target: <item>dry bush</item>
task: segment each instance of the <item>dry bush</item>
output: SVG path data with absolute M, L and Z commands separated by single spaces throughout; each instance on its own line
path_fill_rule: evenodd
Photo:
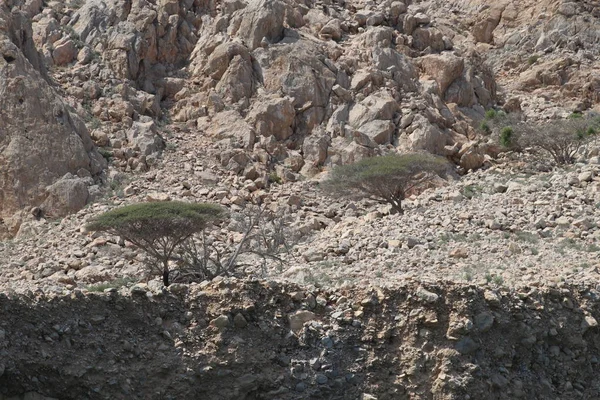
M 495 134 L 500 145 L 507 149 L 519 151 L 527 151 L 542 158 L 550 158 L 557 165 L 572 164 L 581 148 L 586 145 L 598 130 L 598 120 L 593 118 L 587 118 L 577 113 L 566 119 L 537 122 L 524 120 L 521 114 L 497 114 L 485 121 L 491 131 Z

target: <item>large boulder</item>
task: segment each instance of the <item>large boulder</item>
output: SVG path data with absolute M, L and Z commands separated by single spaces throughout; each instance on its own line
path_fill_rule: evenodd
M 139 121 L 135 121 L 127 133 L 127 137 L 130 145 L 142 155 L 149 155 L 161 152 L 165 147 L 165 143 L 163 138 L 159 134 L 155 124 L 152 118 L 145 116 L 141 116 Z
M 349 124 L 354 127 L 357 128 L 369 122 L 376 120 L 391 120 L 399 110 L 398 102 L 385 90 L 381 90 L 368 96 L 362 101 L 351 108 L 349 115 Z
M 67 174 L 61 179 L 46 188 L 46 191 L 48 195 L 41 208 L 46 216 L 58 216 L 77 211 L 84 207 L 87 203 L 89 197 L 88 184 L 85 179 L 76 177 L 71 174 Z
M 450 85 L 458 78 L 462 75 L 465 68 L 464 59 L 458 57 L 450 54 L 435 54 L 425 56 L 420 59 L 420 64 L 422 69 L 426 76 L 433 78 L 438 84 L 440 91 L 439 95 L 443 97 Z
M 308 136 L 304 141 L 302 148 L 304 159 L 308 161 L 311 166 L 322 166 L 326 159 L 328 154 L 328 149 L 331 143 L 331 137 L 322 130 L 315 130 L 312 135 Z
M 505 6 L 503 5 L 497 5 L 485 13 L 483 13 L 479 20 L 473 25 L 472 29 L 472 33 L 474 37 L 475 41 L 479 42 L 488 43 L 492 43 L 494 38 L 494 31 L 498 25 L 501 19 Z
M 357 129 L 358 137 L 363 139 L 368 139 L 366 142 L 362 140 L 358 143 L 368 147 L 370 142 L 378 145 L 389 144 L 392 140 L 396 127 L 391 121 L 379 120 L 376 120 L 369 122 Z
M 408 57 L 391 48 L 381 48 L 377 47 L 372 50 L 372 58 L 374 66 L 381 71 L 392 73 L 394 81 L 399 85 L 405 89 L 411 91 L 415 90 L 414 80 L 417 78 L 417 74 L 413 64 Z
M 257 135 L 267 137 L 272 136 L 281 141 L 287 139 L 293 134 L 292 125 L 294 121 L 295 111 L 290 99 L 286 98 L 277 98 L 273 98 L 255 102 L 254 106 L 247 115 L 247 120 L 254 128 Z
M 277 42 L 283 37 L 284 23 L 288 6 L 283 1 L 277 0 L 250 0 L 246 8 L 238 13 L 234 18 L 239 20 L 239 27 L 237 34 L 252 51 L 260 46 L 263 39 L 272 42 Z
M 294 107 L 298 110 L 296 114 L 296 133 L 303 135 L 310 133 L 312 129 L 324 121 L 329 103 L 332 90 L 337 78 L 332 62 L 327 59 L 321 48 L 311 41 L 300 39 L 262 49 L 257 49 L 254 53 L 263 75 L 263 82 L 266 89 L 272 93 L 281 93 L 291 99 Z
M 437 126 L 432 124 L 424 117 L 418 114 L 408 129 L 407 132 L 399 137 L 399 146 L 405 150 L 414 151 L 423 150 L 435 154 L 444 154 L 445 147 L 447 143 L 448 138 L 444 131 Z

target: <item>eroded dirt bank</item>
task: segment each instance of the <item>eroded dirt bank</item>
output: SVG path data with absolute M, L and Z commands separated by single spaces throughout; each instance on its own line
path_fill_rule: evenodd
M 254 281 L 225 280 L 205 285 L 174 285 L 167 291 L 140 285 L 105 293 L 73 292 L 65 297 L 32 292 L 27 296 L 1 295 L 0 376 L 1 400 L 29 392 L 61 399 L 449 399 L 600 399 L 600 382 L 597 378 L 600 355 L 600 333 L 596 321 L 600 318 L 599 291 L 592 287 L 521 288 L 513 290 L 442 283 L 426 284 L 411 282 L 391 290 L 347 288 L 333 291 Z

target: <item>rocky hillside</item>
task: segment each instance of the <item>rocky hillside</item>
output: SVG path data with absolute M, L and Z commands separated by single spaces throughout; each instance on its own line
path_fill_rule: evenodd
M 596 376 L 600 346 L 598 295 L 600 244 L 600 144 L 596 140 L 581 148 L 575 164 L 562 168 L 525 154 L 505 153 L 477 128 L 487 108 L 521 111 L 531 121 L 565 117 L 575 111 L 598 112 L 599 86 L 597 66 L 600 8 L 594 1 L 510 1 L 208 0 L 73 0 L 69 1 L 7 0 L 0 2 L 0 305 L 0 399 L 339 399 L 600 399 Z M 222 204 L 234 216 L 252 202 L 288 213 L 290 228 L 303 237 L 280 262 L 248 262 L 236 277 L 165 287 L 147 271 L 142 251 L 109 235 L 87 232 L 89 219 L 123 204 L 168 199 Z M 406 199 L 402 216 L 375 202 L 329 198 L 319 184 L 333 166 L 385 153 L 424 150 L 447 157 L 456 167 L 457 177 Z M 211 238 L 231 243 L 240 235 L 224 223 Z
M 143 1 L 102 0 L 47 3 L 12 0 L 2 4 L 3 86 L 9 95 L 3 97 L 3 152 L 2 201 L 4 236 L 17 233 L 24 210 L 58 218 L 98 198 L 98 183 L 108 184 L 113 178 L 93 146 L 111 162 L 111 171 L 145 171 L 153 166 L 168 141 L 174 147 L 179 133 L 189 141 L 203 140 L 209 158 L 262 187 L 273 168 L 286 182 L 313 176 L 325 167 L 387 152 L 421 149 L 448 156 L 465 170 L 481 168 L 486 156 L 496 156 L 498 148 L 479 138 L 473 127 L 486 109 L 500 102 L 510 109 L 522 109 L 534 116 L 556 116 L 593 107 L 598 101 L 594 62 L 597 51 L 597 8 L 592 2 L 566 3 L 555 1 L 487 4 L 481 1 L 459 2 L 385 2 L 374 5 L 362 2 L 226 1 L 161 1 L 155 4 Z

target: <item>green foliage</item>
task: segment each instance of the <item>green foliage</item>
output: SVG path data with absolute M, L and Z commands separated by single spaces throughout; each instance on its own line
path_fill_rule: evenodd
M 492 131 L 492 130 L 488 122 L 484 120 L 484 121 L 481 122 L 479 126 L 480 130 L 486 134 L 490 134 Z
M 76 10 L 80 8 L 85 4 L 85 0 L 71 0 L 69 3 L 69 7 L 74 9 Z
M 512 146 L 514 133 L 513 128 L 509 126 L 505 126 L 507 127 L 502 128 L 500 132 L 500 143 L 502 146 L 507 148 Z
M 538 61 L 539 57 L 538 55 L 532 55 L 527 59 L 527 63 L 530 65 L 532 65 Z
M 278 184 L 282 184 L 283 182 L 281 177 L 274 171 L 270 173 L 268 179 L 270 183 Z
M 485 279 L 487 283 L 491 283 L 492 279 L 493 279 L 493 275 L 488 271 L 487 271 L 484 276 Z
M 425 153 L 410 153 L 401 155 L 392 154 L 364 159 L 354 164 L 335 167 L 331 172 L 329 178 L 323 185 L 324 189 L 339 196 L 349 196 L 359 198 L 371 198 L 389 203 L 396 212 L 402 213 L 401 202 L 406 195 L 423 187 L 430 181 L 433 175 L 440 175 L 448 170 L 448 164 L 445 159 Z
M 173 152 L 177 149 L 178 145 L 177 143 L 173 142 L 167 142 L 166 145 L 166 151 Z
M 597 245 L 592 243 L 593 244 L 590 244 L 584 249 L 588 252 L 599 252 L 600 250 L 600 246 Z
M 102 231 L 117 235 L 132 243 L 145 252 L 149 257 L 151 267 L 162 272 L 164 285 L 169 286 L 169 261 L 177 249 L 194 234 L 202 231 L 210 221 L 219 220 L 225 213 L 218 205 L 199 203 L 188 203 L 174 201 L 139 203 L 114 209 L 95 218 L 87 225 L 87 230 Z
M 584 117 L 584 115 L 580 112 L 576 112 L 578 111 L 571 113 L 568 117 L 568 119 L 580 119 Z
M 471 267 L 465 267 L 463 271 L 463 277 L 466 281 L 471 282 L 474 278 L 474 273 Z
M 490 109 L 485 112 L 485 119 L 488 120 L 494 119 L 497 115 L 497 111 L 494 109 Z
M 482 187 L 478 185 L 474 185 L 470 184 L 472 185 L 467 185 L 462 189 L 461 193 L 465 198 L 470 199 L 474 198 L 475 197 L 480 196 L 483 191 Z
M 199 203 L 188 203 L 173 201 L 165 201 L 163 202 L 151 202 L 134 204 L 118 208 L 105 213 L 97 217 L 87 226 L 88 230 L 99 231 L 115 231 L 119 233 L 130 233 L 135 236 L 135 231 L 147 231 L 147 235 L 158 236 L 163 236 L 174 230 L 183 229 L 187 231 L 200 231 L 208 221 L 220 218 L 224 212 L 218 205 Z
M 597 129 L 595 119 L 587 117 L 583 117 L 578 114 L 572 114 L 569 118 L 560 120 L 547 121 L 542 123 L 536 122 L 528 122 L 520 120 L 516 118 L 510 118 L 510 126 L 514 129 L 514 133 L 511 137 L 511 148 L 526 149 L 533 154 L 553 160 L 555 164 L 559 165 L 572 164 L 576 159 L 579 150 L 586 142 L 590 138 L 588 133 L 595 133 Z
M 97 117 L 93 116 L 90 121 L 90 127 L 92 131 L 101 127 L 101 121 Z
M 101 148 L 98 148 L 98 153 L 104 158 L 105 158 L 107 162 L 110 162 L 114 155 L 113 154 L 111 151 Z
M 534 244 L 538 242 L 540 238 L 536 234 L 524 231 L 515 231 L 515 236 L 517 240 L 526 242 Z
M 124 278 L 119 278 L 109 282 L 106 282 L 94 285 L 87 286 L 86 289 L 91 292 L 103 292 L 107 289 L 118 289 L 124 286 L 128 286 L 130 283 L 134 283 L 136 281 L 130 277 L 126 277 Z

